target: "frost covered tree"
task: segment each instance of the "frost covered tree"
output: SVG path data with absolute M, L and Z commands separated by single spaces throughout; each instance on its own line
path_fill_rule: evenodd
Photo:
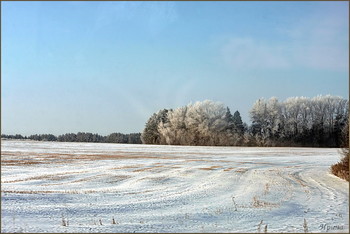
M 174 110 L 169 111 L 167 117 L 168 118 L 166 122 L 160 122 L 158 125 L 158 131 L 159 133 L 165 141 L 166 144 L 173 145 L 186 145 L 187 142 L 190 142 L 190 138 L 185 121 L 186 116 L 187 112 L 187 106 L 183 107 L 181 107 Z
M 233 117 L 227 107 L 226 109 L 222 103 L 206 100 L 201 102 L 191 103 L 186 106 L 178 108 L 177 109 L 168 111 L 166 121 L 156 121 L 157 117 L 155 115 L 151 117 L 147 124 L 143 135 L 144 135 L 145 140 L 148 135 L 145 134 L 149 131 L 152 140 L 156 137 L 161 141 L 148 141 L 148 144 L 155 144 L 151 142 L 163 142 L 172 145 L 234 145 L 237 138 L 237 134 L 235 134 Z
M 277 145 L 294 146 L 319 146 L 340 147 L 341 132 L 348 120 L 348 101 L 340 97 L 328 95 L 322 96 L 320 95 L 314 98 L 300 97 L 292 97 L 287 99 L 283 102 L 279 103 L 277 98 L 273 97 L 268 100 L 260 99 L 255 102 L 250 112 L 252 121 L 251 132 L 255 139 L 257 145 L 264 146 L 273 146 Z
M 262 99 L 258 99 L 253 105 L 252 109 L 250 111 L 250 115 L 252 122 L 252 127 L 251 131 L 255 139 L 254 139 L 257 145 L 260 146 L 265 146 L 269 137 L 267 129 L 267 105 L 266 101 L 263 97 Z
M 222 103 L 219 103 L 208 100 L 201 102 L 197 102 L 193 104 L 188 105 L 188 109 L 185 121 L 192 136 L 194 146 L 195 145 L 221 145 L 224 139 L 220 139 L 223 137 L 222 135 L 227 126 L 227 122 L 225 120 L 226 109 Z
M 283 130 L 282 130 L 284 123 L 282 116 L 282 110 L 281 106 L 276 97 L 273 97 L 266 101 L 265 110 L 265 118 L 266 118 L 264 122 L 264 138 L 265 144 L 271 146 L 275 146 L 275 144 L 276 140 L 281 138 L 283 135 Z

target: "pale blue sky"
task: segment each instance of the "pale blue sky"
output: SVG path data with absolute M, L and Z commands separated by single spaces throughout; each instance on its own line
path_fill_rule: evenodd
M 221 102 L 230 107 L 231 111 L 239 110 L 245 122 L 250 123 L 249 110 L 257 98 L 277 96 L 280 100 L 293 96 L 304 96 L 311 97 L 321 94 L 338 95 L 348 99 L 349 57 L 349 2 L 291 2 L 2 2 L 2 35 L 1 106 L 2 134 L 62 133 L 84 131 L 105 135 L 114 132 L 141 132 L 148 118 L 162 108 L 176 108 L 192 102 L 208 99 Z

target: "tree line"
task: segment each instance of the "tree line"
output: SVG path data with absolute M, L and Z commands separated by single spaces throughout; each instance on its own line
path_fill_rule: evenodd
M 86 142 L 113 143 L 136 144 L 142 144 L 141 137 L 141 133 L 132 133 L 128 134 L 118 133 L 113 133 L 106 136 L 101 136 L 103 135 L 81 132 L 76 133 L 78 134 L 72 133 L 68 133 L 60 135 L 56 137 L 55 135 L 51 134 L 38 134 L 27 136 L 23 136 L 19 134 L 14 135 L 10 135 L 2 134 L 0 138 L 11 139 L 24 139 L 40 141 L 48 141 L 71 142 Z
M 141 141 L 145 144 L 193 145 L 226 146 L 293 146 L 316 147 L 342 147 L 346 135 L 348 130 L 348 101 L 340 97 L 328 95 L 324 96 L 321 95 L 313 98 L 301 97 L 291 97 L 280 103 L 277 98 L 273 97 L 267 100 L 263 99 L 257 100 L 253 105 L 250 111 L 251 125 L 243 123 L 239 112 L 237 111 L 232 115 L 229 108 L 220 103 L 207 100 L 174 109 L 163 109 L 152 115 L 148 120 L 141 136 Z
M 302 97 L 292 97 L 281 102 L 275 97 L 268 99 L 261 98 L 254 103 L 250 111 L 251 125 L 243 123 L 239 111 L 235 111 L 233 115 L 229 108 L 220 103 L 207 100 L 201 102 L 191 103 L 185 106 L 174 109 L 163 109 L 153 114 L 148 120 L 142 133 L 133 133 L 129 134 L 113 133 L 106 136 L 82 132 L 65 134 L 57 136 L 50 134 L 37 134 L 28 136 L 2 134 L 1 138 L 14 139 L 27 139 L 41 141 L 82 142 L 122 143 L 131 144 L 151 144 L 221 146 L 268 146 L 337 147 L 343 147 L 347 142 L 349 110 L 349 102 L 341 97 L 328 95 L 324 96 L 320 95 L 312 98 Z

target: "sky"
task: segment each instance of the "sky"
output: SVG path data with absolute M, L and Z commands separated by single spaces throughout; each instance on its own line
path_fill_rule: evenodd
M 249 111 L 256 99 L 275 97 L 282 101 L 289 97 L 300 96 L 311 97 L 330 94 L 349 99 L 349 2 L 320 1 L 316 2 L 255 2 L 181 2 L 80 2 L 60 2 L 1 2 L 1 133 L 26 135 L 50 133 L 57 135 L 66 133 L 89 132 L 105 135 L 115 132 L 127 133 L 142 132 L 146 122 L 151 115 L 161 109 L 175 108 L 206 99 L 220 102 L 229 107 L 232 113 L 238 110 L 244 122 L 250 124 Z

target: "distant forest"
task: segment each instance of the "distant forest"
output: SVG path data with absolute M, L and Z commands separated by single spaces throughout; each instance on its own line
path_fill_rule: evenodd
M 12 139 L 27 139 L 41 141 L 80 142 L 92 142 L 138 144 L 153 144 L 213 146 L 257 146 L 268 147 L 272 146 L 293 147 L 344 147 L 347 143 L 349 136 L 349 102 L 341 97 L 328 95 L 324 96 L 319 95 L 313 98 L 299 97 L 291 97 L 280 103 L 275 96 L 267 100 L 261 99 L 256 101 L 250 111 L 251 125 L 243 123 L 239 111 L 235 111 L 233 115 L 229 108 L 220 103 L 207 100 L 174 109 L 166 109 L 160 110 L 149 118 L 142 133 L 133 133 L 129 134 L 113 133 L 107 136 L 83 132 L 62 134 L 57 137 L 51 134 L 39 134 L 29 136 L 1 134 L 1 138 Z
M 52 134 L 38 134 L 27 136 L 23 136 L 19 134 L 13 135 L 8 135 L 2 134 L 0 138 L 11 139 L 24 139 L 40 141 L 48 141 L 71 142 L 86 142 L 113 143 L 136 144 L 142 144 L 141 139 L 141 133 L 121 134 L 123 133 L 113 133 L 106 136 L 103 136 L 96 134 L 82 132 L 78 132 L 77 134 L 73 133 L 69 133 L 61 135 L 57 137 Z

